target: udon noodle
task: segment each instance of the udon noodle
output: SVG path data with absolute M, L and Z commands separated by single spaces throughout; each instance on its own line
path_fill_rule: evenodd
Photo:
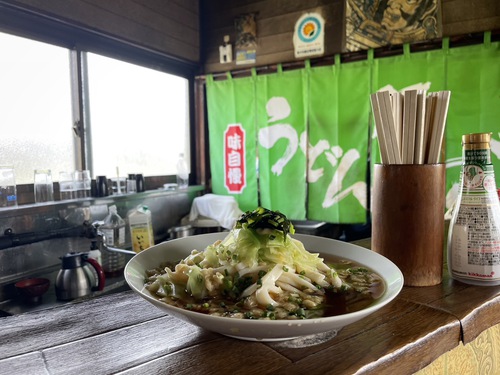
M 383 280 L 365 267 L 336 259 L 326 263 L 317 253 L 309 253 L 300 241 L 292 237 L 293 225 L 280 213 L 259 208 L 255 211 L 246 213 L 222 241 L 218 241 L 202 250 L 192 250 L 191 254 L 176 264 L 165 264 L 146 272 L 146 288 L 157 298 L 176 307 L 218 316 L 248 319 L 304 319 L 344 313 L 361 309 L 380 296 L 384 289 Z

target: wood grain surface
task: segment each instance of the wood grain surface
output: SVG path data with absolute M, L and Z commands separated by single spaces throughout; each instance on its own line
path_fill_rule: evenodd
M 429 287 L 405 287 L 395 300 L 372 315 L 337 332 L 326 332 L 320 335 L 281 342 L 267 343 L 237 340 L 204 330 L 166 314 L 148 303 L 131 291 L 104 296 L 47 310 L 0 318 L 0 373 L 33 374 L 100 374 L 113 373 L 136 374 L 246 374 L 250 373 L 269 374 L 293 374 L 297 373 L 318 374 L 411 374 L 432 363 L 442 355 L 464 343 L 469 343 L 490 327 L 500 322 L 497 312 L 500 302 L 500 287 L 470 286 L 451 280 L 445 268 L 442 284 Z M 357 241 L 358 245 L 370 247 L 369 240 Z

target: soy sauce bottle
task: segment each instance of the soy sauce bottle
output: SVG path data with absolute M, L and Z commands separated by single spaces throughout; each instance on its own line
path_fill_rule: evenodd
M 463 160 L 461 175 L 461 186 L 450 224 L 448 243 L 448 268 L 451 276 L 455 279 L 465 283 L 477 285 L 500 285 L 500 205 L 495 182 L 495 177 L 491 157 L 490 145 L 491 133 L 475 133 L 462 136 Z

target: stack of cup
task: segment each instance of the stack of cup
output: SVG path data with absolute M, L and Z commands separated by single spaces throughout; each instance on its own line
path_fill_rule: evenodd
M 38 169 L 34 171 L 34 191 L 35 203 L 49 202 L 54 200 L 53 197 L 53 185 L 51 171 L 50 169 Z
M 76 190 L 75 185 L 74 176 L 72 172 L 60 172 L 59 175 L 60 196 L 60 200 L 64 200 L 77 198 L 76 197 Z
M 137 192 L 137 188 L 136 175 L 134 174 L 130 174 L 128 175 L 127 184 L 127 193 L 133 193 Z
M 17 206 L 17 193 L 16 189 L 14 168 L 11 166 L 0 166 L 0 207 L 8 207 Z
M 104 197 L 109 195 L 108 184 L 108 180 L 106 176 L 97 176 L 96 179 L 96 196 L 99 197 Z
M 74 174 L 74 178 L 76 194 L 76 198 L 86 198 L 91 196 L 91 179 L 89 170 L 76 170 Z

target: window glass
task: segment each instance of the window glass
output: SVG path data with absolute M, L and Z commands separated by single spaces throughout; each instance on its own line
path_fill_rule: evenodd
M 16 184 L 33 183 L 35 169 L 51 169 L 54 180 L 58 179 L 59 171 L 75 169 L 74 142 L 75 137 L 73 133 L 69 63 L 69 54 L 67 49 L 62 48 L 3 33 L 0 34 L 0 125 L 2 132 L 0 139 L 0 165 L 11 165 L 15 168 Z
M 115 177 L 118 173 L 124 177 L 131 173 L 141 173 L 146 176 L 172 175 L 176 173 L 176 165 L 179 153 L 189 156 L 189 130 L 188 79 L 94 54 L 87 53 L 89 92 L 90 141 L 92 152 L 93 177 L 100 175 Z

